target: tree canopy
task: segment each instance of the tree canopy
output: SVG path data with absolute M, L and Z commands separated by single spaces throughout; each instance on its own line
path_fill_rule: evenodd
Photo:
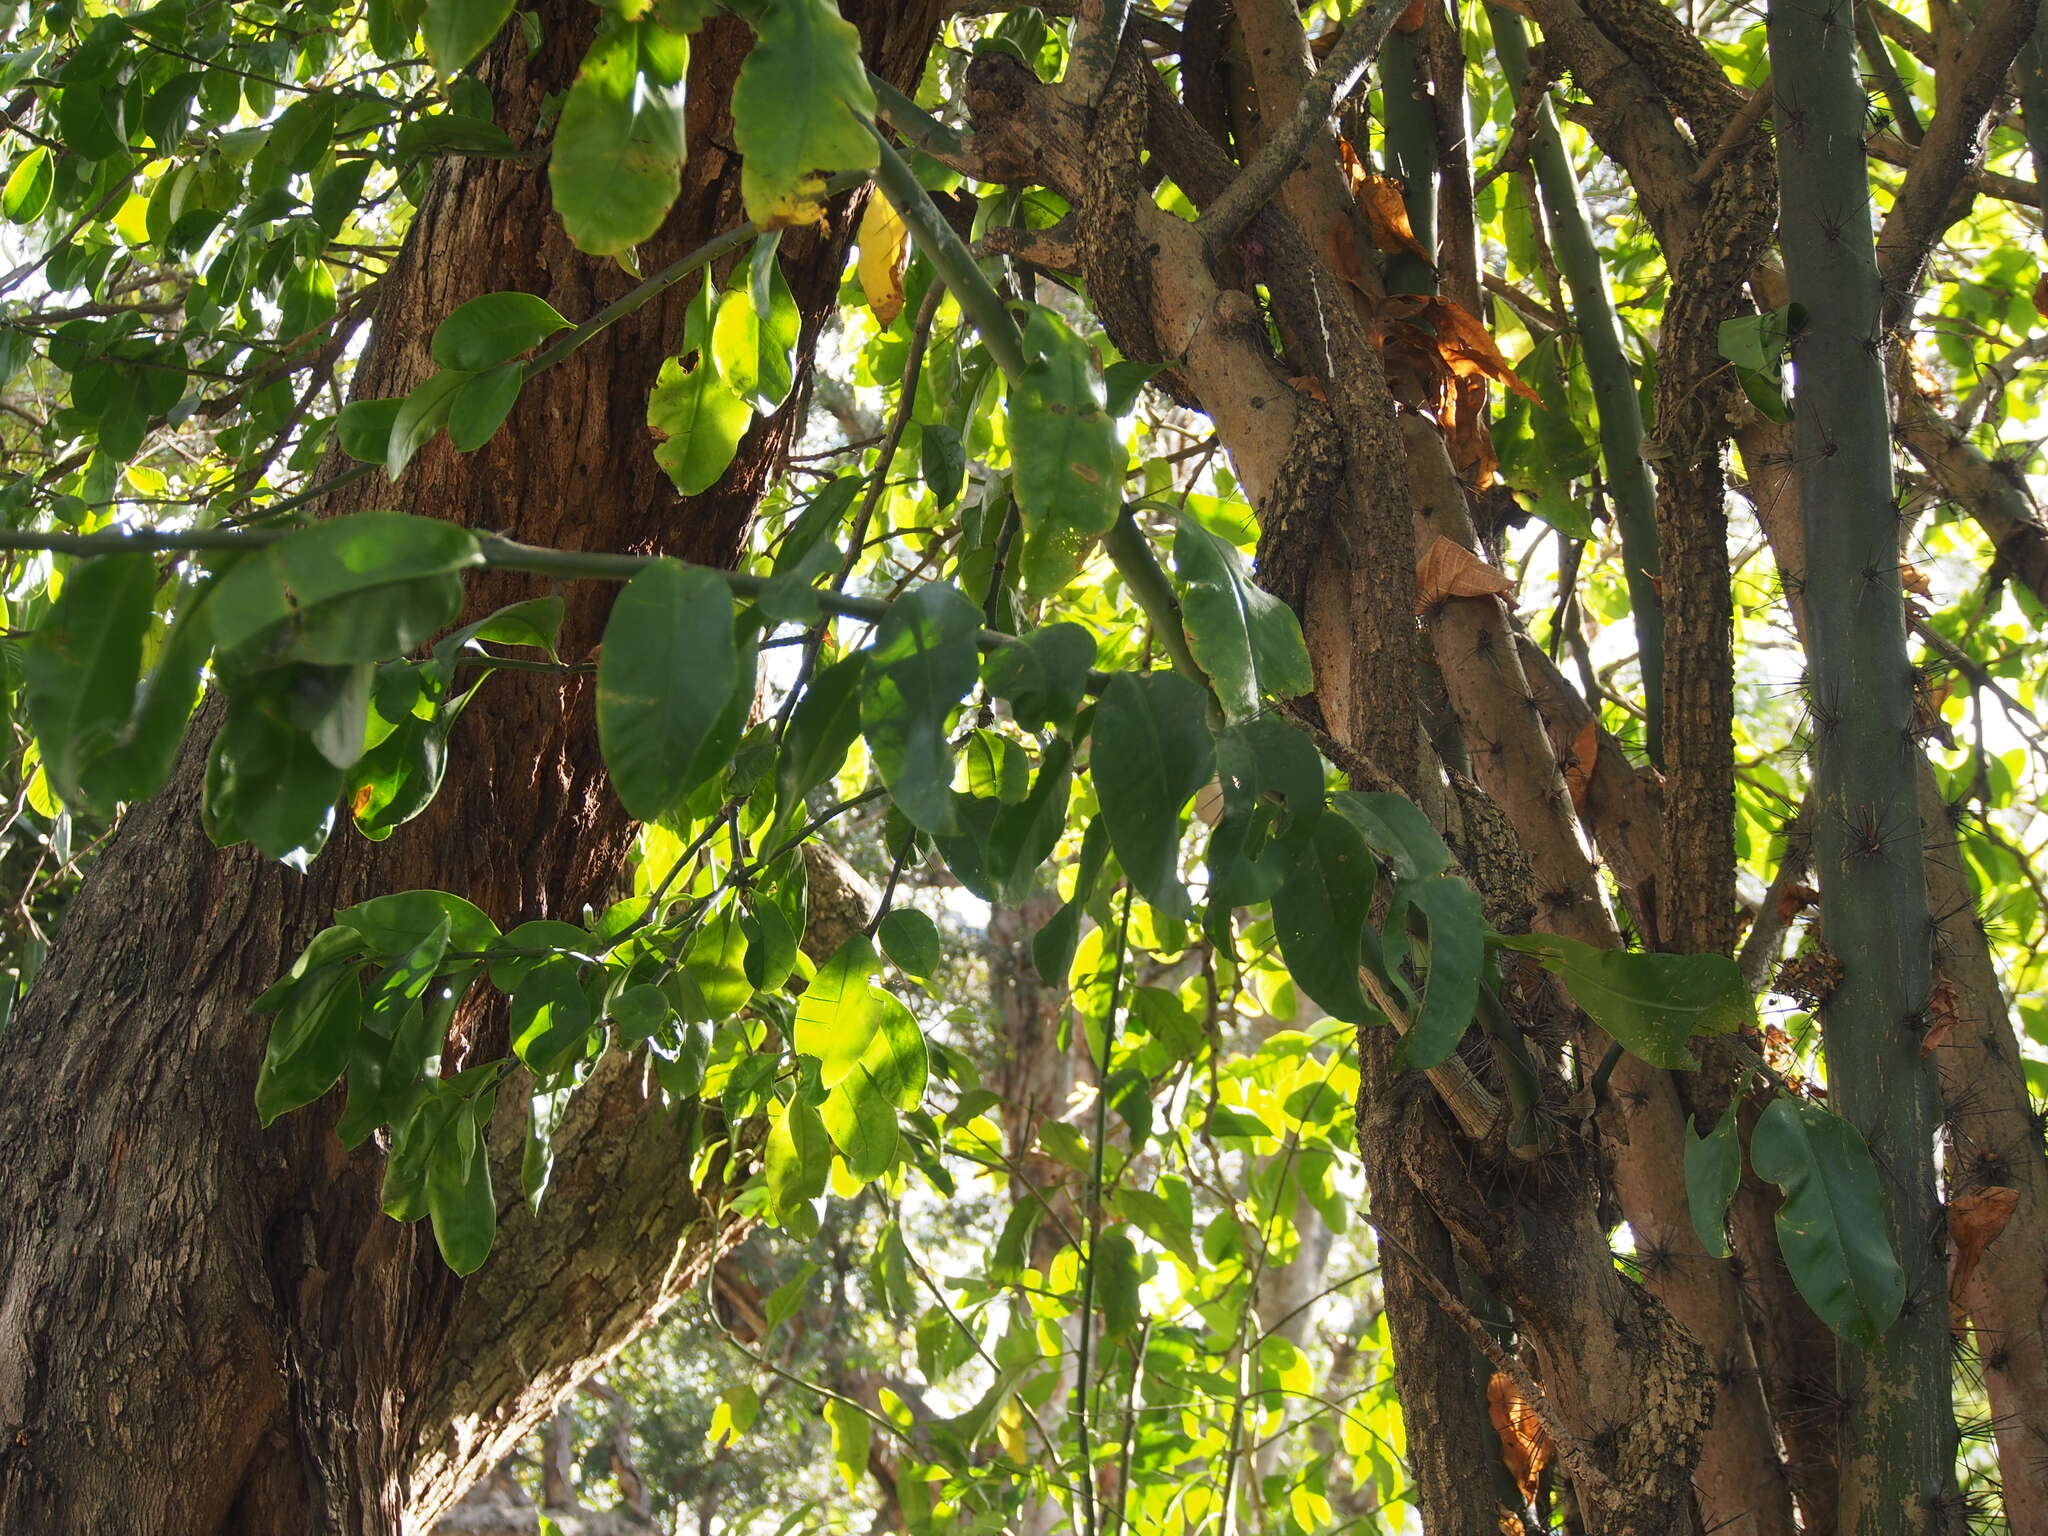
M 835 6 L 832 0 L 166 0 L 12 9 L 1 64 L 0 399 L 7 1013 L 0 1037 L 0 1156 L 25 1212 L 0 1227 L 0 1531 L 421 1531 L 672 1305 L 694 1318 L 684 1361 L 620 1367 L 651 1400 L 710 1404 L 709 1453 L 761 1436 L 829 1453 L 845 1496 L 694 1505 L 700 1530 L 1121 1531 L 2048 1532 L 2048 895 L 2042 887 L 2048 531 L 2039 514 L 2048 27 L 2029 0 L 1894 9 L 1875 0 L 1362 0 Z M 761 1451 L 761 1487 L 798 1490 L 803 1454 Z

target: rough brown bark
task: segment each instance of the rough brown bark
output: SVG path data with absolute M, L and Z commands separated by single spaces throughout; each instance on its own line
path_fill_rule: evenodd
M 426 815 L 375 846 L 343 832 L 307 876 L 207 842 L 197 816 L 204 717 L 169 790 L 132 814 L 76 898 L 51 961 L 10 1026 L 0 1099 L 6 1185 L 34 1196 L 0 1236 L 0 1531 L 322 1532 L 383 1536 L 434 1516 L 566 1387 L 626 1340 L 715 1248 L 716 1214 L 675 1174 L 680 1128 L 645 1108 L 636 1074 L 615 1063 L 589 1088 L 559 1142 L 558 1195 L 532 1220 L 506 1209 L 501 1252 L 465 1287 L 443 1269 L 424 1227 L 399 1227 L 378 1212 L 379 1151 L 338 1146 L 331 1101 L 259 1131 L 250 1099 L 266 1027 L 245 1008 L 340 904 L 408 886 L 460 890 L 505 924 L 603 903 L 618 877 L 632 829 L 602 780 L 584 681 L 489 687 L 457 730 L 448 787 Z M 328 510 L 391 504 L 544 543 L 730 561 L 788 434 L 793 407 L 755 429 L 719 488 L 684 503 L 652 461 L 644 423 L 647 389 L 681 334 L 685 284 L 528 386 L 505 432 L 474 456 L 429 446 L 398 489 L 360 487 Z M 362 395 L 402 394 L 427 371 L 426 342 L 438 317 L 484 289 L 523 288 L 575 317 L 591 313 L 628 284 L 615 265 L 575 253 L 549 214 L 544 169 L 521 161 L 449 160 L 432 176 L 356 379 Z M 675 214 L 643 255 L 662 264 L 743 218 L 725 103 L 747 34 L 721 21 L 697 38 L 689 117 L 692 156 Z M 570 0 L 552 0 L 535 57 L 508 40 L 486 66 L 507 132 L 537 144 L 543 99 L 570 81 L 596 14 Z M 840 207 L 820 232 L 784 242 L 784 266 L 806 315 L 805 354 L 835 298 L 852 210 Z M 939 6 L 857 6 L 871 64 L 902 82 L 916 78 Z M 608 594 L 569 589 L 563 648 L 580 659 L 600 635 Z M 473 583 L 478 610 L 542 591 L 535 581 L 504 575 Z M 494 1053 L 493 1020 L 461 1019 L 454 1050 Z

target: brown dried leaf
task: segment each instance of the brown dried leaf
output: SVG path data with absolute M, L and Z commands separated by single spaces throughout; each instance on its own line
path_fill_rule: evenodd
M 2002 1233 L 2017 1206 L 2018 1190 L 2000 1186 L 1978 1188 L 1947 1203 L 1947 1223 L 1953 1250 L 1951 1266 L 1950 1307 L 1952 1328 L 1959 1333 L 1965 1325 L 1967 1313 L 1963 1298 L 1986 1249 Z
M 1777 915 L 1780 922 L 1791 923 L 1805 910 L 1818 904 L 1819 892 L 1808 884 L 1793 883 L 1787 885 L 1780 893 L 1776 906 Z
M 1920 1043 L 1923 1058 L 1949 1042 L 1960 1019 L 1955 986 L 1948 976 L 1939 976 L 1930 991 L 1927 1011 L 1929 1023 Z
M 2043 272 L 2033 291 L 2033 302 L 2038 313 L 2048 318 L 2048 272 Z
M 1339 140 L 1340 161 L 1354 199 L 1366 217 L 1369 232 L 1376 249 L 1387 252 L 1402 252 L 1433 266 L 1434 260 L 1415 235 L 1406 206 L 1403 182 L 1367 169 L 1347 140 Z
M 1427 21 L 1428 9 L 1428 0 L 1411 0 L 1410 4 L 1394 24 L 1395 30 L 1404 34 L 1413 32 L 1421 28 Z
M 1327 401 L 1327 393 L 1322 381 L 1311 375 L 1291 376 L 1287 381 L 1290 387 L 1299 393 L 1307 395 L 1319 401 Z
M 1513 591 L 1512 581 L 1459 544 L 1440 534 L 1416 564 L 1417 612 L 1422 614 L 1448 598 L 1476 598 L 1505 595 Z
M 1541 1475 L 1555 1457 L 1555 1447 L 1534 1410 L 1507 1372 L 1495 1371 L 1489 1382 L 1487 1396 L 1490 1417 L 1500 1442 L 1503 1460 L 1526 1502 L 1534 1500 Z
M 1599 728 L 1597 719 L 1589 717 L 1574 740 L 1568 757 L 1562 765 L 1564 778 L 1575 810 L 1582 812 L 1598 766 Z
M 1928 579 L 1924 572 L 1910 562 L 1901 564 L 1901 584 L 1904 591 L 1918 596 L 1932 598 L 1931 587 Z

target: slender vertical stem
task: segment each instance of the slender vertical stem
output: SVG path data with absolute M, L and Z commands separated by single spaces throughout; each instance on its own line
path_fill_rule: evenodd
M 1577 181 L 1548 100 L 1538 105 L 1531 129 L 1530 154 L 1557 263 L 1567 287 L 1574 325 L 1594 397 L 1605 472 L 1621 538 L 1631 609 L 1638 638 L 1649 751 L 1653 761 L 1662 759 L 1664 632 L 1654 486 L 1642 453 L 1644 431 L 1636 380 L 1628 364 L 1606 274 Z M 1500 5 L 1489 5 L 1488 12 L 1500 62 L 1518 95 L 1529 75 L 1528 41 L 1521 18 Z
M 1426 14 L 1422 25 L 1405 32 L 1397 28 L 1380 48 L 1379 65 L 1387 170 L 1402 181 L 1409 222 L 1418 244 L 1434 258 L 1437 251 L 1438 155 L 1436 115 L 1430 92 L 1430 73 L 1426 49 L 1429 22 Z M 1393 293 L 1434 293 L 1438 284 L 1436 267 L 1409 254 L 1397 253 L 1387 264 L 1387 287 Z
M 1899 520 L 1892 487 L 1890 420 L 1882 362 L 1881 297 L 1862 135 L 1868 103 L 1858 73 L 1850 0 L 1770 0 L 1767 23 L 1783 194 L 1779 233 L 1791 300 L 1806 312 L 1794 349 L 1794 447 L 1808 560 L 1804 591 L 1815 750 L 1813 841 L 1823 939 L 1841 965 L 1841 979 L 1821 1012 L 1831 1100 L 1865 1137 L 1887 1185 L 1889 1236 L 1906 1273 L 1909 1305 L 1876 1349 L 1845 1341 L 1842 1350 L 1841 1530 L 1859 1536 L 1944 1528 L 1933 1517 L 1952 1480 L 1955 1435 L 1933 1143 L 1939 1117 L 1934 1070 L 1921 1051 L 1921 1021 L 1931 990 L 1931 926 L 1917 817 L 1911 676 L 1899 575 Z

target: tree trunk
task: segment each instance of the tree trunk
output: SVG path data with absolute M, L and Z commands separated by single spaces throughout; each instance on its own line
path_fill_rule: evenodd
M 575 916 L 612 894 L 633 829 L 602 779 L 587 679 L 521 679 L 487 688 L 456 733 L 448 786 L 426 814 L 380 845 L 343 833 L 306 875 L 206 841 L 198 815 L 207 714 L 167 791 L 132 812 L 74 901 L 53 956 L 11 1026 L 0 1081 L 0 1145 L 21 1216 L 0 1233 L 0 1532 L 390 1533 L 428 1525 L 569 1387 L 634 1334 L 718 1248 L 717 1205 L 674 1176 L 683 1128 L 645 1108 L 637 1073 L 614 1061 L 584 1093 L 558 1141 L 557 1192 L 532 1219 L 505 1180 L 499 1252 L 467 1285 L 444 1270 L 425 1231 L 381 1216 L 375 1144 L 346 1153 L 333 1135 L 333 1098 L 260 1131 L 250 1099 L 267 1027 L 246 1008 L 340 905 L 395 889 L 438 886 L 465 894 L 501 922 Z M 483 451 L 460 457 L 441 441 L 421 452 L 403 484 L 332 497 L 329 512 L 386 504 L 565 547 L 649 551 L 729 564 L 788 437 L 796 404 L 755 426 L 720 486 L 686 503 L 652 461 L 644 405 L 660 361 L 678 345 L 689 291 L 679 286 L 528 386 L 505 429 Z M 427 340 L 437 319 L 482 290 L 524 288 L 574 318 L 592 313 L 630 282 L 614 264 L 574 252 L 550 214 L 544 167 L 520 161 L 449 160 L 432 175 L 355 381 L 359 396 L 400 395 L 427 372 Z M 748 33 L 719 21 L 698 34 L 689 88 L 691 157 L 676 210 L 642 257 L 660 265 L 744 219 L 726 104 Z M 521 144 L 539 144 L 543 101 L 571 81 L 597 14 L 572 0 L 548 0 L 542 47 L 528 60 L 515 32 L 486 62 L 501 125 Z M 784 239 L 783 266 L 803 311 L 806 356 L 834 302 L 855 209 L 841 204 L 820 229 Z M 941 7 L 848 4 L 872 67 L 907 85 L 918 76 Z M 564 654 L 582 660 L 601 634 L 609 593 L 568 588 Z M 502 1020 L 471 1010 L 451 1036 L 455 1064 L 502 1049 Z M 539 581 L 501 574 L 472 582 L 477 612 L 546 590 Z

